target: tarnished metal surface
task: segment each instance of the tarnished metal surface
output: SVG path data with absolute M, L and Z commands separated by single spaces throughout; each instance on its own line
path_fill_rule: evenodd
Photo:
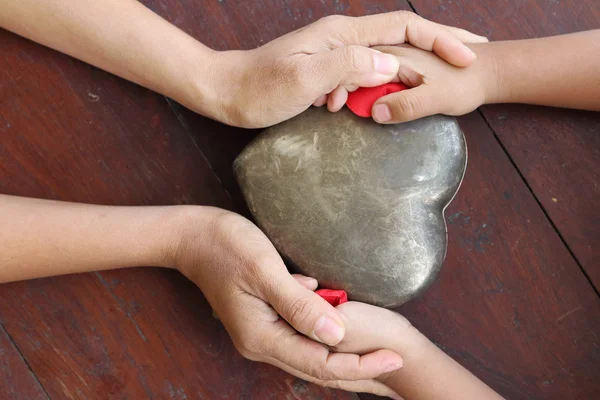
M 397 306 L 415 297 L 433 282 L 445 258 L 447 243 L 446 227 L 443 211 L 458 190 L 465 171 L 467 154 L 464 137 L 455 119 L 443 116 L 435 116 L 408 123 L 384 126 L 356 116 L 346 110 L 333 114 L 318 108 L 312 108 L 299 116 L 265 131 L 242 152 L 234 163 L 235 173 L 249 207 L 260 227 L 296 271 L 317 278 L 322 286 L 347 290 L 350 299 L 387 307 Z

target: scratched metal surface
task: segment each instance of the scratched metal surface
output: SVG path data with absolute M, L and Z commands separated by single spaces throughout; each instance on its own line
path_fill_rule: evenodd
M 297 270 L 315 278 L 326 287 L 346 290 L 352 299 L 388 307 L 398 306 L 415 297 L 428 287 L 436 277 L 446 255 L 447 237 L 443 211 L 457 192 L 466 167 L 466 146 L 463 134 L 454 118 L 435 116 L 408 123 L 383 126 L 356 116 L 347 110 L 332 114 L 323 109 L 313 108 L 298 117 L 267 130 L 248 146 L 236 160 L 235 171 L 247 203 L 257 222 L 276 246 Z

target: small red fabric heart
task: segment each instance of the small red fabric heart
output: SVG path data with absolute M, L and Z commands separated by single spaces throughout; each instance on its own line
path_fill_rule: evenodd
M 335 307 L 348 301 L 347 293 L 343 290 L 318 289 L 316 293 L 323 298 L 333 306 Z
M 380 98 L 386 95 L 408 89 L 409 87 L 401 83 L 390 83 L 374 87 L 363 87 L 359 88 L 355 91 L 348 94 L 348 98 L 346 104 L 351 111 L 355 114 L 362 117 L 371 117 L 372 108 L 375 102 Z

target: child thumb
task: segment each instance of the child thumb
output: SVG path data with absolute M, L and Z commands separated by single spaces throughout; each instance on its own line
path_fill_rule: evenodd
M 440 113 L 439 107 L 438 96 L 431 86 L 421 85 L 414 88 L 391 94 L 378 99 L 373 106 L 372 114 L 375 121 L 381 123 L 392 123 L 405 122 Z

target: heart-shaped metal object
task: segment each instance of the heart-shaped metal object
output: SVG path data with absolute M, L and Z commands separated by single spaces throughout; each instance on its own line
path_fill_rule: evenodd
M 417 296 L 433 282 L 445 258 L 447 238 L 444 210 L 458 190 L 466 168 L 467 154 L 464 136 L 454 117 L 434 116 L 403 124 L 379 125 L 370 120 L 358 117 L 346 110 L 333 114 L 318 108 L 312 108 L 293 119 L 268 129 L 247 146 L 234 162 L 236 177 L 255 220 L 294 270 L 317 279 L 323 287 L 347 290 L 350 299 L 386 307 L 395 307 Z

